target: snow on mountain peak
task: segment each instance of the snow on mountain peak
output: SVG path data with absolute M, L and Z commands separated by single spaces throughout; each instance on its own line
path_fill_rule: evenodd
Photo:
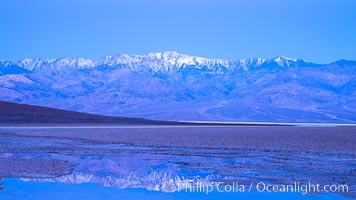
M 274 63 L 282 67 L 289 67 L 293 66 L 297 63 L 301 62 L 305 63 L 305 61 L 300 59 L 295 59 L 283 56 L 276 57 L 272 59 L 253 58 L 247 59 L 231 60 L 208 58 L 206 58 L 181 54 L 175 51 L 164 51 L 166 52 L 151 53 L 144 55 L 130 55 L 126 54 L 108 55 L 98 59 L 72 58 L 48 59 L 24 59 L 19 61 L 15 64 L 29 71 L 47 69 L 55 69 L 59 70 L 67 68 L 76 68 L 80 69 L 85 68 L 90 68 L 102 65 L 113 66 L 124 66 L 136 70 L 150 69 L 156 72 L 159 71 L 165 71 L 167 72 L 187 68 L 195 68 L 200 69 L 205 68 L 212 71 L 221 70 L 242 70 L 246 71 L 252 68 L 256 68 L 265 64 Z
M 290 67 L 294 65 L 300 63 L 298 64 L 304 63 L 302 64 L 306 63 L 306 61 L 302 59 L 297 59 L 284 56 L 279 56 L 277 57 L 276 57 L 268 61 L 269 62 L 273 62 L 277 64 L 278 66 L 283 67 Z

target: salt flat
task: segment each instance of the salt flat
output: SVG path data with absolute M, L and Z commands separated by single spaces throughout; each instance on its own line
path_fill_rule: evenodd
M 143 188 L 148 191 L 170 192 L 177 191 L 177 185 L 184 180 L 205 181 L 212 183 L 222 181 L 227 184 L 236 181 L 247 184 L 252 182 L 265 181 L 271 183 L 287 184 L 296 181 L 304 182 L 309 181 L 322 184 L 350 184 L 350 190 L 346 193 L 338 192 L 339 197 L 355 197 L 355 190 L 356 142 L 356 127 L 307 127 L 285 126 L 156 126 L 104 127 L 97 126 L 71 127 L 60 127 L 54 128 L 41 128 L 25 127 L 19 128 L 3 127 L 0 131 L 0 178 L 18 178 L 26 182 L 52 182 L 69 184 L 94 183 L 120 189 Z M 328 198 L 329 193 L 313 197 L 308 194 L 309 199 Z
M 6 128 L 0 129 L 0 134 L 5 135 L 10 133 L 15 136 L 28 137 L 63 138 L 80 139 L 95 142 L 114 144 L 124 144 L 136 146 L 175 147 L 190 147 L 213 148 L 229 148 L 238 149 L 242 148 L 257 149 L 280 150 L 310 151 L 317 152 L 344 153 L 355 154 L 356 150 L 356 127 L 352 126 L 330 127 L 315 127 L 277 126 L 208 126 L 119 126 L 115 127 L 107 126 L 92 126 L 66 127 L 54 126 L 53 128 L 49 127 L 26 127 Z

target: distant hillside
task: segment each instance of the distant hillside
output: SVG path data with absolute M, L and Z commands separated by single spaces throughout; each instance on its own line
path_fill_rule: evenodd
M 25 59 L 15 62 L 0 60 L 0 100 L 4 101 L 31 104 L 74 111 L 110 116 L 121 116 L 154 120 L 193 121 L 248 122 L 271 122 L 286 123 L 290 122 L 299 123 L 311 122 L 318 123 L 356 123 L 356 61 L 341 60 L 327 64 L 315 64 L 302 59 L 289 58 L 281 56 L 270 59 L 255 58 L 249 59 L 231 60 L 213 59 L 181 54 L 174 52 L 163 52 L 144 55 L 130 55 L 122 54 L 94 59 L 73 58 Z
M 97 115 L 85 113 L 64 110 L 32 105 L 13 103 L 2 101 L 0 101 L 0 123 L 102 123 L 125 124 L 139 124 L 158 123 L 162 123 L 162 122 L 137 118 L 114 117 Z

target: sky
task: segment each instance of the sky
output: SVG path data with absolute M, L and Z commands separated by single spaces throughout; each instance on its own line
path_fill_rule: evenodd
M 211 58 L 238 59 L 255 57 L 270 58 L 281 56 L 305 59 L 312 62 L 327 63 L 341 59 L 356 60 L 356 1 L 352 0 L 200 0 L 30 0 L 0 0 L 0 59 L 15 61 L 25 58 L 49 58 L 72 57 L 99 58 L 105 55 L 113 55 L 123 53 L 135 55 L 147 54 L 151 52 L 174 51 L 186 54 Z

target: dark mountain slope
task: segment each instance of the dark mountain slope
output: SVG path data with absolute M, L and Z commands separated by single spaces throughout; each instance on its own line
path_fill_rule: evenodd
M 106 116 L 84 113 L 51 108 L 46 107 L 15 103 L 0 101 L 0 123 L 102 123 L 125 124 L 140 124 L 163 123 L 162 122 L 150 120 L 146 120 L 141 118 L 134 118 L 116 117 Z

